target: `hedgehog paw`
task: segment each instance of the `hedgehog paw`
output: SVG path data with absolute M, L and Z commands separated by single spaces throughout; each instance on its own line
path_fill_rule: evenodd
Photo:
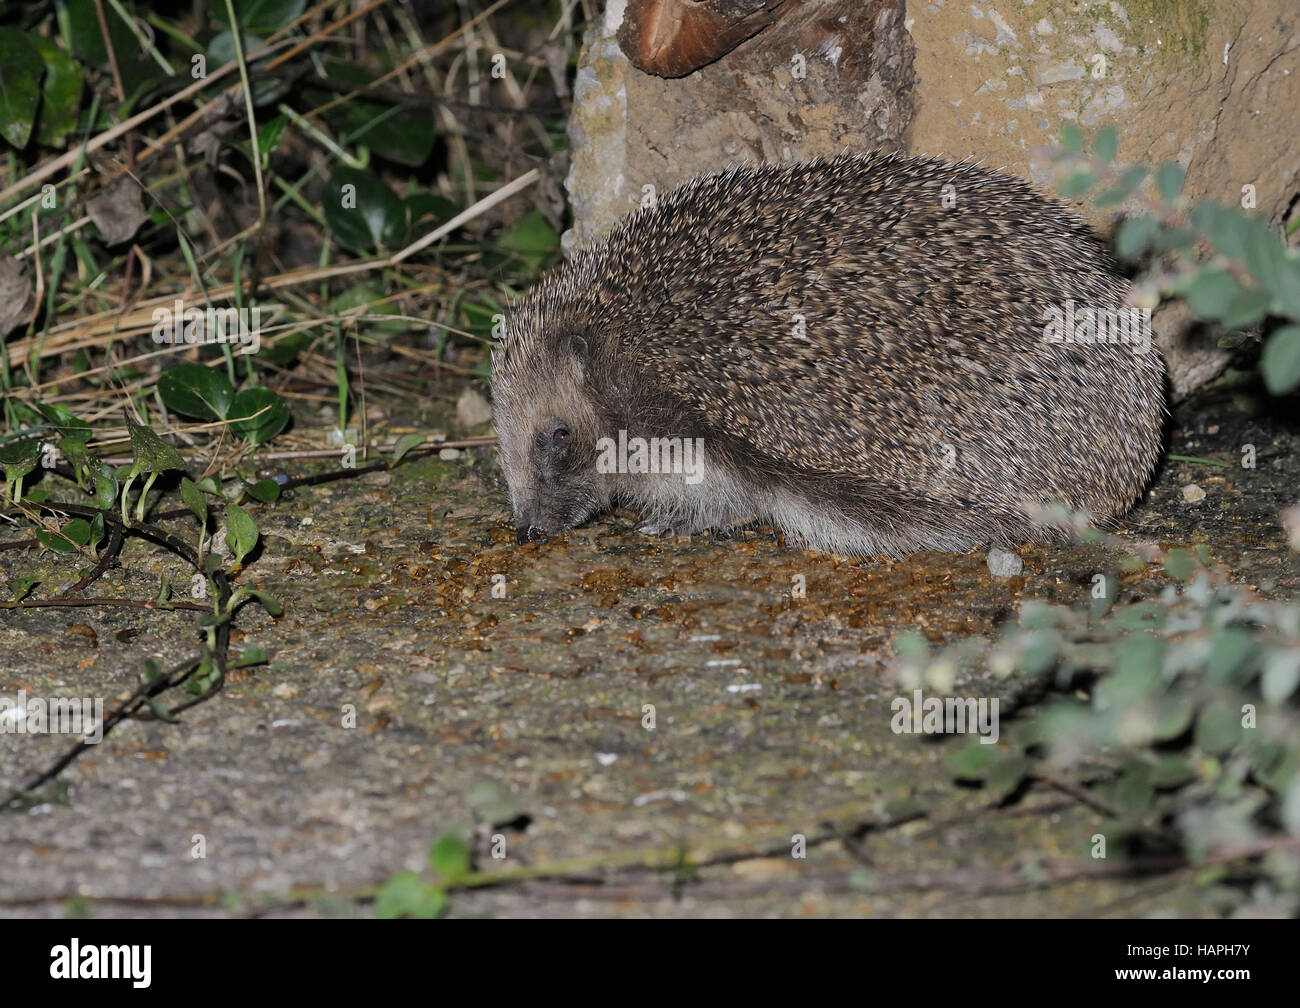
M 645 535 L 653 537 L 662 537 L 686 534 L 678 531 L 677 527 L 671 524 L 663 524 L 651 522 L 647 522 L 637 526 L 636 531 Z
M 638 526 L 636 530 L 643 534 L 654 537 L 687 537 L 696 535 L 703 531 L 709 525 L 684 519 L 679 519 L 675 521 L 647 521 Z

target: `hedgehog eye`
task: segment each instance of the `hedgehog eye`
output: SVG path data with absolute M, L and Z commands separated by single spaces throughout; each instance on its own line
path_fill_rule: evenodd
M 567 454 L 571 445 L 571 432 L 566 426 L 560 425 L 553 429 L 551 436 L 551 452 L 558 457 L 562 457 Z

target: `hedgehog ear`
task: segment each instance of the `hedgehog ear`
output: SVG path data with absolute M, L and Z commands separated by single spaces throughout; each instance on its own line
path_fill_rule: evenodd
M 585 371 L 590 358 L 590 349 L 588 343 L 584 337 L 573 333 L 569 338 L 569 342 L 570 348 L 581 370 Z

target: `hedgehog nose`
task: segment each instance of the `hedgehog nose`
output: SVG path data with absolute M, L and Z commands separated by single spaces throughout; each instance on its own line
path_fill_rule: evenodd
M 540 527 L 530 525 L 517 527 L 517 543 L 521 545 L 529 542 L 533 542 L 547 539 L 547 533 Z

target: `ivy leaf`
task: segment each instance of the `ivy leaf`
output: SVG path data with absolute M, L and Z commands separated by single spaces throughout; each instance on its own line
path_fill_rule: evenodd
M 374 172 L 363 171 L 340 165 L 335 168 L 322 203 L 325 220 L 333 237 L 342 244 L 355 251 L 368 252 L 378 247 L 390 247 L 404 234 L 406 226 L 406 212 L 401 200 Z
M 54 533 L 41 529 L 36 530 L 37 539 L 47 548 L 57 553 L 74 553 L 89 541 L 91 529 L 88 523 L 82 519 L 75 519 L 67 523 L 59 532 Z
M 249 496 L 263 503 L 274 503 L 280 497 L 280 485 L 273 480 L 266 477 L 251 484 L 244 484 L 244 490 Z
M 145 473 L 157 473 L 172 470 L 185 470 L 185 461 L 169 444 L 164 441 L 148 426 L 136 423 L 128 416 L 126 420 L 135 460 L 129 470 L 134 474 Z
M 230 410 L 231 429 L 254 445 L 262 444 L 278 435 L 287 425 L 290 419 L 290 410 L 285 400 L 275 392 L 259 385 L 242 389 L 235 397 Z
M 25 33 L 9 26 L 0 26 L 0 135 L 18 150 L 26 147 L 35 124 L 40 101 L 40 87 L 45 65 L 36 47 Z
M 29 35 L 29 41 L 37 48 L 45 67 L 45 75 L 42 85 L 40 116 L 37 128 L 37 143 L 42 146 L 60 148 L 64 146 L 66 136 L 76 128 L 77 115 L 80 105 L 84 81 L 84 74 L 79 64 L 53 42 L 38 35 Z
M 423 444 L 426 440 L 425 435 L 413 433 L 402 436 L 396 443 L 392 460 L 395 465 L 398 462 L 413 448 Z
M 205 420 L 220 420 L 228 418 L 235 396 L 234 389 L 229 379 L 220 371 L 198 364 L 181 364 L 168 369 L 161 374 L 157 384 L 159 395 L 168 407 L 185 415 Z

